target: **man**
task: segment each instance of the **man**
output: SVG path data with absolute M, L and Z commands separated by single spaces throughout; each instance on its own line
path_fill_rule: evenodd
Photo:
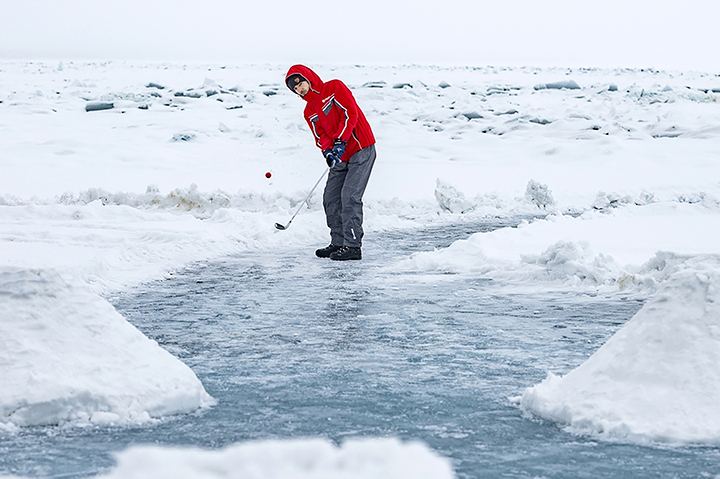
M 376 158 L 375 139 L 371 128 L 348 87 L 339 80 L 322 81 L 318 75 L 306 66 L 294 65 L 287 72 L 286 85 L 307 102 L 304 112 L 304 116 L 315 138 L 316 145 L 320 148 L 330 169 L 323 196 L 323 205 L 332 241 L 327 247 L 316 250 L 317 257 L 328 257 L 334 260 L 360 260 L 363 232 L 363 207 L 362 198 Z

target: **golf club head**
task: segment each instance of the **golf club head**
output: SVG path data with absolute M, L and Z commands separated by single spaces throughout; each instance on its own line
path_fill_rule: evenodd
M 279 230 L 285 230 L 286 228 L 286 227 L 279 223 L 275 223 L 275 228 Z

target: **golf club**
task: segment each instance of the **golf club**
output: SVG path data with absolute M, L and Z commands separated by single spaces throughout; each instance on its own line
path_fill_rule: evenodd
M 307 202 L 314 191 L 329 169 L 325 169 L 322 174 L 313 187 L 303 202 L 301 202 L 297 210 L 290 220 L 285 226 L 281 224 L 276 222 L 274 227 L 280 230 L 287 230 L 294 219 L 300 211 L 303 205 Z

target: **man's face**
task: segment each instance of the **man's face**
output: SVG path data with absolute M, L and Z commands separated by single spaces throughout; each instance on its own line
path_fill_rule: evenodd
M 309 92 L 310 88 L 308 81 L 301 81 L 301 82 L 295 85 L 294 87 L 294 91 L 299 95 L 303 97 Z

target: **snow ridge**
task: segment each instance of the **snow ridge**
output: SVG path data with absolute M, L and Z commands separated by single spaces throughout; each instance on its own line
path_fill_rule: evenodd
M 525 390 L 519 401 L 523 408 L 539 416 L 568 426 L 573 431 L 594 434 L 610 439 L 678 443 L 705 443 L 716 444 L 720 442 L 720 415 L 717 408 L 720 398 L 720 308 L 720 257 L 711 262 L 698 263 L 693 269 L 674 273 L 638 313 L 582 365 L 563 376 L 550 373 L 543 382 Z
M 185 365 L 129 324 L 105 299 L 83 287 L 72 286 L 53 271 L 11 270 L 4 269 L 0 274 L 0 365 L 13 365 L 3 368 L 3 386 L 0 390 L 0 424 L 22 426 L 76 424 L 122 424 L 147 422 L 159 417 L 190 412 L 214 403 L 192 371 Z
M 279 479 L 358 479 L 371 478 L 398 479 L 404 478 L 425 479 L 451 479 L 455 477 L 449 459 L 441 457 L 419 442 L 403 443 L 395 439 L 361 439 L 347 440 L 339 448 L 322 439 L 252 442 L 230 446 L 220 451 L 207 451 L 191 448 L 170 449 L 155 447 L 135 447 L 119 454 L 117 468 L 103 478 L 110 479 L 131 479 L 149 477 L 156 479 L 230 479 L 236 478 Z

